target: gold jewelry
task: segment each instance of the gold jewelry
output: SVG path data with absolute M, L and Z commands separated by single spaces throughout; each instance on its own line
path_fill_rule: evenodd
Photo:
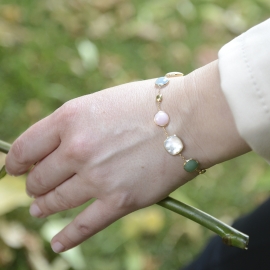
M 200 165 L 198 161 L 192 158 L 188 159 L 185 159 L 185 158 L 181 153 L 184 147 L 184 146 L 180 138 L 175 135 L 169 136 L 166 127 L 169 123 L 170 117 L 169 119 L 169 115 L 165 112 L 161 110 L 161 105 L 163 98 L 162 94 L 161 93 L 161 88 L 169 83 L 170 79 L 169 78 L 175 77 L 179 77 L 183 76 L 183 74 L 179 72 L 169 72 L 163 77 L 158 78 L 155 83 L 158 87 L 158 93 L 156 97 L 157 106 L 159 111 L 158 112 L 155 116 L 154 119 L 155 124 L 163 128 L 165 134 L 167 138 L 164 142 L 164 146 L 168 153 L 172 155 L 178 155 L 183 159 L 184 163 L 183 167 L 184 167 L 185 171 L 190 172 L 196 172 L 200 174 L 206 173 L 206 169 L 200 169 L 199 167 Z

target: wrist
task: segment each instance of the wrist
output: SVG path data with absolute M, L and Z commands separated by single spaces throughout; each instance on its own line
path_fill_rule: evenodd
M 240 136 L 236 128 L 233 117 L 226 100 L 221 90 L 219 73 L 217 61 L 215 61 L 181 78 L 176 78 L 171 80 L 171 89 L 169 97 L 171 105 L 166 105 L 170 110 L 170 124 L 168 128 L 169 133 L 177 134 L 183 142 L 184 146 L 182 154 L 187 159 L 192 158 L 200 161 L 200 168 L 208 168 L 216 164 L 243 154 L 251 150 Z

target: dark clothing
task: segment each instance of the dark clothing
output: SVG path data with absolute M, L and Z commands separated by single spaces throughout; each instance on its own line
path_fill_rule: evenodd
M 248 215 L 237 220 L 232 226 L 237 229 L 250 236 L 249 240 L 248 250 L 244 250 L 237 248 L 224 245 L 220 237 L 216 236 L 212 238 L 204 250 L 195 261 L 186 267 L 182 268 L 182 270 L 270 270 L 270 199 L 269 199 L 253 212 Z

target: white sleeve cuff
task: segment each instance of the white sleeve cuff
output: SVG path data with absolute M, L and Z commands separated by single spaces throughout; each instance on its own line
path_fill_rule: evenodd
M 219 68 L 221 80 L 221 86 L 232 112 L 238 131 L 240 135 L 254 151 L 264 158 L 270 163 L 270 19 L 252 28 L 222 47 L 218 54 L 219 58 Z

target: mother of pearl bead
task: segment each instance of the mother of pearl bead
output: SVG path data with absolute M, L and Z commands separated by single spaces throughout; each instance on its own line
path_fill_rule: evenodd
M 156 125 L 163 127 L 167 125 L 169 122 L 169 115 L 163 111 L 159 111 L 155 116 L 154 119 L 154 123 L 155 121 Z
M 180 153 L 183 149 L 183 144 L 181 140 L 175 135 L 167 137 L 167 138 L 164 142 L 164 146 L 168 153 L 172 155 L 176 155 Z

